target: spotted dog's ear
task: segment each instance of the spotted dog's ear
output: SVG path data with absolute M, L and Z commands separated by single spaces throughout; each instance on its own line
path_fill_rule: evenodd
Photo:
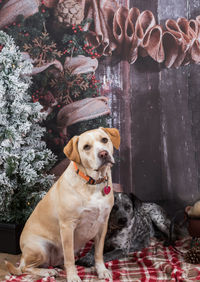
M 78 150 L 78 142 L 79 138 L 78 136 L 74 136 L 67 144 L 64 148 L 64 150 L 63 150 L 68 159 L 70 159 L 70 160 L 80 164 L 81 163 L 80 156 Z
M 128 194 L 128 195 L 132 203 L 133 207 L 134 208 L 136 204 L 140 202 L 140 200 L 132 193 Z
M 112 142 L 114 147 L 117 149 L 119 149 L 120 143 L 120 135 L 118 129 L 114 128 L 105 128 L 101 127 L 101 129 L 105 131 L 110 138 Z

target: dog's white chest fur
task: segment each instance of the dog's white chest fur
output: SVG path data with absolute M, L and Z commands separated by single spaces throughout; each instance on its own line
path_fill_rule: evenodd
M 101 192 L 95 192 L 85 206 L 81 207 L 81 212 L 79 222 L 75 231 L 75 252 L 79 250 L 87 242 L 95 237 L 99 230 L 100 225 L 104 223 L 106 218 L 110 212 L 110 205 L 107 200 L 107 196 L 103 196 Z

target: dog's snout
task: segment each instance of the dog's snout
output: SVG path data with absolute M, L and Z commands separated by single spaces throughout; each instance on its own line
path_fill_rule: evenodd
M 118 224 L 120 225 L 124 225 L 123 226 L 127 223 L 127 218 L 123 217 L 124 218 L 120 218 L 118 221 Z
M 102 159 L 106 159 L 108 156 L 108 152 L 105 150 L 101 151 L 100 151 L 98 155 L 99 158 Z

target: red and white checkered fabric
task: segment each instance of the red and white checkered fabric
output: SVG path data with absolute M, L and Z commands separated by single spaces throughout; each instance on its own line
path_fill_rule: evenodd
M 152 239 L 149 247 L 139 252 L 130 253 L 129 256 L 123 259 L 111 261 L 105 264 L 112 273 L 113 281 L 119 282 L 124 281 L 150 282 L 165 281 L 200 281 L 200 265 L 194 265 L 184 262 L 183 255 L 189 248 L 191 238 L 186 238 L 176 242 L 176 250 L 171 247 L 164 247 L 162 243 Z M 50 277 L 39 279 L 30 275 L 22 275 L 17 277 L 13 276 L 7 276 L 3 282 L 20 282 L 24 281 L 29 282 L 46 282 L 65 281 L 65 273 L 63 270 L 59 270 L 59 277 Z M 85 282 L 89 282 L 99 281 L 94 268 L 86 268 L 78 266 L 77 268 L 80 278 Z M 92 243 L 90 241 L 82 252 L 81 256 L 85 254 L 91 247 Z

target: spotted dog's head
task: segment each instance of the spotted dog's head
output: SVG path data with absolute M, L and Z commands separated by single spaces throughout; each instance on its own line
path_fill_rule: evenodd
M 114 193 L 114 205 L 111 211 L 109 221 L 109 226 L 114 229 L 121 229 L 130 225 L 131 223 L 131 221 L 134 215 L 135 198 L 133 194 L 120 193 L 116 192 L 118 193 Z
M 120 138 L 119 131 L 114 128 L 101 128 L 103 127 L 85 132 L 79 136 L 73 137 L 65 147 L 64 152 L 69 159 L 77 163 L 82 165 L 83 167 L 97 171 L 101 170 L 101 169 L 106 166 L 114 164 L 113 151 L 113 145 L 117 149 L 119 149 L 120 142 Z

